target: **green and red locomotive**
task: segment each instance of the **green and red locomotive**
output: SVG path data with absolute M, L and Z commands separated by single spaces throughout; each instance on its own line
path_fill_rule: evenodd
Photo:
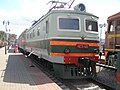
M 46 61 L 52 63 L 52 65 L 55 75 L 62 78 L 67 79 L 74 79 L 86 77 L 92 77 L 95 75 L 96 71 L 95 67 L 99 57 L 98 52 L 99 54 L 99 39 L 98 26 L 98 22 L 97 24 L 98 17 L 92 14 L 86 12 L 84 4 L 81 3 L 74 7 L 74 10 L 69 9 L 59 8 L 56 6 L 52 9 L 45 15 L 33 24 L 30 28 L 25 30 L 20 36 L 18 40 L 19 48 L 20 49 L 26 52 L 31 53 L 31 52 L 39 58 L 43 58 Z M 63 2 L 59 2 L 59 4 L 63 5 Z

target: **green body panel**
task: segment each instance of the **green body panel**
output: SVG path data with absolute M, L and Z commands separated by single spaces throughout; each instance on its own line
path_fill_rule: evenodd
M 52 39 L 52 41 L 65 41 L 70 42 L 68 41 L 73 42 L 84 42 L 95 43 L 99 43 L 99 41 L 97 40 L 89 40 L 83 39 L 85 40 L 79 39 Z
M 100 48 L 98 47 L 90 47 L 90 45 L 88 49 L 82 49 L 78 48 L 75 46 L 51 46 L 51 52 L 58 53 L 64 53 L 64 51 L 67 47 L 68 48 L 70 49 L 70 53 L 95 53 L 95 51 L 93 50 Z
M 67 40 L 63 39 L 51 39 L 53 40 L 47 39 L 49 40 L 42 40 L 38 42 L 39 41 L 35 41 L 28 43 L 30 42 L 26 42 L 26 45 L 32 47 L 38 48 L 45 49 L 49 52 L 47 53 L 50 54 L 50 52 L 59 53 L 64 53 L 65 48 L 69 48 L 70 49 L 70 53 L 95 53 L 95 51 L 93 50 L 98 49 L 100 48 L 96 46 L 97 47 L 93 46 L 90 46 L 86 49 L 82 49 L 78 48 L 75 46 L 71 46 L 67 45 L 69 46 L 66 46 L 62 45 L 64 46 L 56 45 L 50 45 L 50 41 L 61 41 L 74 42 L 72 43 L 80 41 L 78 42 L 85 42 L 90 43 L 88 42 L 92 43 L 90 42 L 97 43 L 98 43 L 98 41 L 86 40 L 80 40 L 74 39 L 76 40 L 70 39 L 65 39 Z
M 51 52 L 58 53 L 64 53 L 65 48 L 69 48 L 70 49 L 70 53 L 95 53 L 95 51 L 93 50 L 98 49 L 100 48 L 98 46 L 94 47 L 96 46 L 89 46 L 88 48 L 84 49 L 77 48 L 76 46 L 66 45 L 68 46 L 64 45 L 52 45 L 50 46 L 51 48 L 50 47 Z M 71 42 L 75 43 L 73 42 L 81 42 L 94 43 L 100 43 L 96 40 L 97 41 L 93 40 L 86 40 L 72 39 L 53 39 L 50 41 L 60 41 Z

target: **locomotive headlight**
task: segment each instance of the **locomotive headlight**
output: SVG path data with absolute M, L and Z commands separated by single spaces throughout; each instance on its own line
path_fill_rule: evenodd
M 69 54 L 70 53 L 70 49 L 69 48 L 65 48 L 64 51 L 65 54 Z

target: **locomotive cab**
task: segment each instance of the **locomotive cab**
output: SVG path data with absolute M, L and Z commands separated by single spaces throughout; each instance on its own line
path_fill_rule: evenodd
M 105 44 L 105 52 L 106 54 L 105 53 L 106 57 L 106 64 L 110 65 L 115 66 L 116 58 L 117 58 L 116 55 L 118 50 L 120 50 L 120 12 L 118 13 L 113 15 L 109 17 L 108 18 L 108 28 L 106 33 Z
M 111 49 L 112 50 L 119 49 L 120 47 L 120 36 L 119 38 L 120 30 L 120 17 L 114 17 L 112 16 L 108 18 L 108 28 L 106 34 L 106 42 L 105 46 L 106 44 L 106 49 Z M 119 12 L 118 14 L 120 14 Z
M 80 37 L 81 40 L 81 38 L 84 39 L 90 39 L 99 40 L 98 31 L 98 21 L 97 23 L 98 17 L 92 14 L 86 12 L 86 10 L 84 4 L 79 4 L 74 7 L 74 10 L 52 10 L 50 14 L 51 16 L 51 17 L 48 22 L 49 22 L 50 26 L 49 24 L 49 30 L 47 31 L 49 31 L 48 35 L 49 33 L 48 37 L 66 37 L 73 38 L 77 37 L 76 38 Z M 54 22 L 53 24 L 51 23 Z

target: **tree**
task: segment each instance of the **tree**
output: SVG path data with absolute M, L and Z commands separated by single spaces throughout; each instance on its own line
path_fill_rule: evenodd
M 5 41 L 6 41 L 7 36 L 5 32 L 4 31 L 0 31 L 0 40 Z

